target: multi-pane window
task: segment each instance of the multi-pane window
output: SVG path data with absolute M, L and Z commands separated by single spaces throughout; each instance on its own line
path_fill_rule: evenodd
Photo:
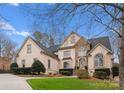
M 52 68 L 51 67 L 51 62 L 52 61 L 48 60 L 48 69 Z
M 70 51 L 64 51 L 63 54 L 64 57 L 70 57 L 71 55 Z
M 79 51 L 78 55 L 81 56 L 86 56 L 86 54 L 87 50 L 85 48 L 81 47 L 79 50 Z
M 23 59 L 22 62 L 22 67 L 25 67 L 25 59 Z
M 75 43 L 75 36 L 72 36 L 71 39 L 71 44 Z
M 103 54 L 100 53 L 98 54 L 94 57 L 94 63 L 95 67 L 102 67 L 103 65 Z
M 69 63 L 68 62 L 64 62 L 63 66 L 65 67 L 63 68 L 69 68 Z
M 27 53 L 31 53 L 31 44 L 28 44 L 27 47 Z

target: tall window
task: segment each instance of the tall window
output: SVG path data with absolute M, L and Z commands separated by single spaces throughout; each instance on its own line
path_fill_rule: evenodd
M 51 67 L 51 62 L 52 61 L 48 60 L 48 69 L 52 68 Z
M 79 67 L 81 68 L 85 66 L 85 58 L 80 58 L 79 61 Z
M 31 53 L 31 44 L 28 44 L 27 47 L 27 53 Z
M 70 51 L 64 51 L 63 53 L 64 57 L 70 57 L 71 55 Z
M 94 59 L 94 63 L 95 67 L 102 67 L 103 65 L 103 54 L 100 53 L 96 55 Z
M 22 67 L 25 67 L 25 59 L 23 59 L 22 62 Z
M 75 43 L 75 36 L 72 36 L 71 39 L 71 44 Z
M 63 66 L 64 64 L 64 68 L 69 68 L 69 63 L 68 62 L 64 62 Z
M 79 54 L 77 55 L 82 56 L 86 56 L 86 54 L 87 50 L 85 48 L 81 47 L 79 50 Z

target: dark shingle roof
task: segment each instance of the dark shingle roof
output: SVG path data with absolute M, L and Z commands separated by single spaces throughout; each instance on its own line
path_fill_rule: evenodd
M 59 58 L 51 51 L 43 45 L 35 40 L 31 38 L 41 49 L 43 49 L 46 54 L 57 59 Z
M 94 48 L 99 42 L 101 44 L 111 51 L 112 51 L 111 45 L 110 42 L 109 37 L 98 37 L 100 38 L 96 38 L 88 39 L 88 40 L 90 43 L 92 48 Z
M 54 45 L 49 47 L 48 49 L 52 52 L 57 52 L 60 46 L 60 44 L 58 45 Z

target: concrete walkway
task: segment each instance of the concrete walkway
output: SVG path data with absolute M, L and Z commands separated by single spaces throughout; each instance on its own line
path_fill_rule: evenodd
M 15 75 L 9 74 L 0 74 L 0 90 L 32 90 L 32 88 L 31 88 L 23 77 L 19 77 Z

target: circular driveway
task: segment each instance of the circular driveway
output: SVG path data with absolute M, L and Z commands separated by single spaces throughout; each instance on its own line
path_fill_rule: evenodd
M 16 76 L 17 75 L 7 74 L 0 74 L 0 90 L 31 90 L 32 88 L 27 84 L 29 83 L 27 83 L 25 78 Z

